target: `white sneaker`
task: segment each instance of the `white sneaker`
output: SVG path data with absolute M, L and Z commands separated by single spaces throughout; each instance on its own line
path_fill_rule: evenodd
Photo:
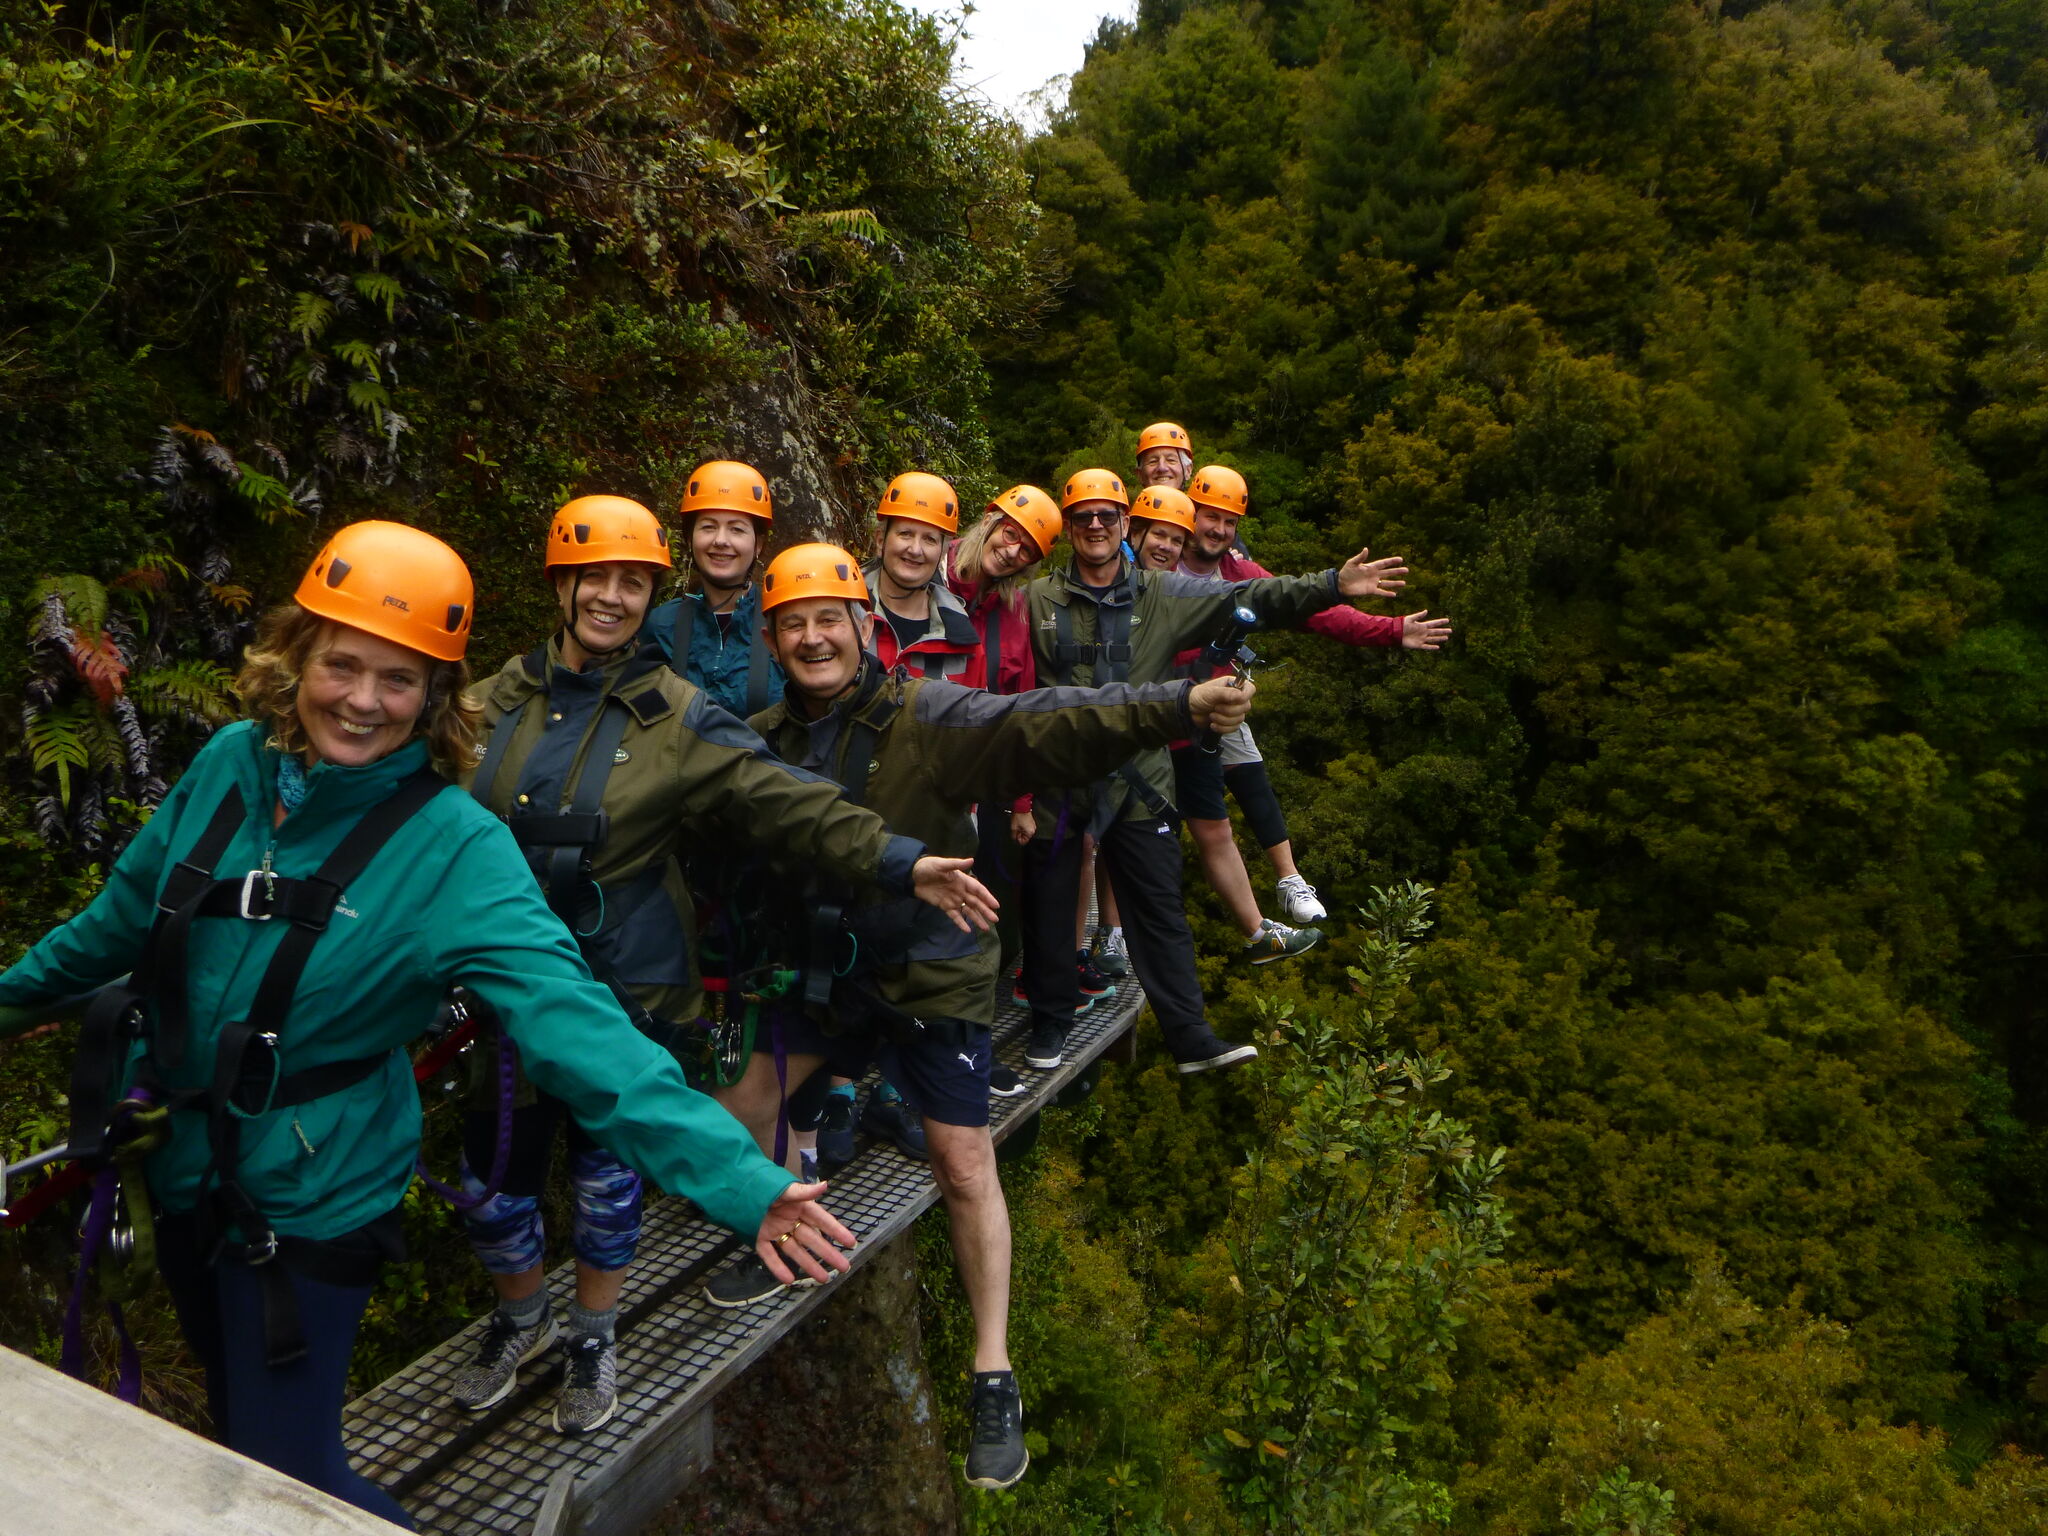
M 1316 889 L 1297 874 L 1278 880 L 1276 890 L 1288 922 L 1296 927 L 1309 925 L 1325 920 L 1328 916 L 1327 910 L 1317 897 Z

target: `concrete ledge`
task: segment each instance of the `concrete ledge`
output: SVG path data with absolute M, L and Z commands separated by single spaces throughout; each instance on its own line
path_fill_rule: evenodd
M 0 1529 L 36 1536 L 302 1536 L 392 1536 L 390 1524 L 14 1352 L 0 1350 Z

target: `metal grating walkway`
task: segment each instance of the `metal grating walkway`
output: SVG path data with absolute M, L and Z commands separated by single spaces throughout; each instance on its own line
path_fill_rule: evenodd
M 619 1349 L 622 1395 L 617 1417 L 593 1434 L 573 1438 L 554 1431 L 550 1418 L 559 1372 L 552 1364 L 526 1367 L 512 1396 L 484 1414 L 468 1415 L 451 1406 L 446 1385 L 453 1368 L 473 1354 L 480 1319 L 344 1409 L 344 1432 L 360 1471 L 398 1495 L 424 1532 L 557 1535 L 634 1532 L 693 1476 L 710 1454 L 710 1406 L 717 1394 L 832 1292 L 831 1286 L 786 1293 L 741 1310 L 716 1309 L 701 1296 L 700 1281 L 741 1249 L 741 1239 L 697 1217 L 685 1201 L 664 1198 L 649 1201 L 640 1251 L 622 1298 Z M 1144 995 L 1132 978 L 1076 1020 L 1061 1069 L 1037 1073 L 1022 1064 L 1026 1011 L 1005 998 L 995 1026 L 996 1055 L 1025 1077 L 1027 1094 L 992 1101 L 993 1135 L 999 1143 L 1114 1047 L 1126 1047 Z M 827 1205 L 861 1238 L 854 1266 L 902 1232 L 938 1198 L 928 1168 L 885 1145 L 869 1145 L 834 1181 Z M 573 1264 L 563 1264 L 548 1277 L 555 1304 L 563 1307 L 573 1294 Z

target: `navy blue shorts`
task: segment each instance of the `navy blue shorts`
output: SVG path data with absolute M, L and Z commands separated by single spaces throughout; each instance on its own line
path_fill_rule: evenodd
M 857 1080 L 874 1064 L 917 1113 L 943 1124 L 971 1127 L 987 1126 L 990 1118 L 989 1074 L 993 1059 L 990 1027 L 949 1019 L 931 1020 L 928 1035 L 899 1045 L 878 1033 L 828 1034 L 804 1014 L 782 1017 L 783 1049 L 788 1053 L 822 1056 L 835 1074 Z M 773 1050 L 773 1040 L 757 1036 L 756 1051 Z

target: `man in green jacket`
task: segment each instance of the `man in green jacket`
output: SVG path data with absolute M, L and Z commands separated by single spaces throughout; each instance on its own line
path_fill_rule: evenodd
M 789 681 L 784 700 L 750 722 L 787 761 L 836 779 L 852 797 L 940 853 L 972 854 L 978 842 L 969 807 L 1006 804 L 1028 784 L 1085 784 L 1143 745 L 1160 745 L 1204 728 L 1232 729 L 1247 712 L 1251 692 L 1224 681 L 1097 689 L 1043 689 L 1007 696 L 883 671 L 867 650 L 873 630 L 870 596 L 853 555 L 815 543 L 783 552 L 764 577 L 763 602 L 768 638 Z M 1007 1488 L 1026 1470 L 1020 1403 L 1006 1348 L 1010 1233 L 987 1122 L 997 950 L 991 934 L 966 934 L 908 903 L 894 900 L 845 912 L 847 976 L 834 991 L 832 1031 L 809 1019 L 793 1022 L 786 1043 L 786 1079 L 800 1083 L 826 1062 L 853 1076 L 875 1059 L 922 1117 L 933 1172 L 947 1206 L 959 1271 L 976 1320 L 975 1381 L 967 1476 L 976 1487 Z M 726 1102 L 765 1144 L 781 1108 L 775 1071 L 759 1057 Z M 745 1259 L 711 1284 L 712 1300 L 739 1306 L 776 1288 Z
M 575 498 L 555 514 L 542 559 L 562 606 L 563 627 L 530 654 L 510 661 L 482 690 L 489 747 L 466 787 L 509 826 L 541 886 L 596 973 L 645 1032 L 679 1050 L 688 1042 L 702 1002 L 690 933 L 691 901 L 677 855 L 692 845 L 751 849 L 794 869 L 817 869 L 845 889 L 925 899 L 950 912 L 968 892 L 965 871 L 890 833 L 878 815 L 848 802 L 834 783 L 776 761 L 755 735 L 672 669 L 642 629 L 658 581 L 671 566 L 665 530 L 649 509 L 626 498 L 598 495 Z M 584 1134 L 557 1099 L 519 1083 L 507 1172 L 492 1192 L 478 1172 L 493 1167 L 501 1112 L 495 1103 L 472 1108 L 465 1125 L 465 1225 L 500 1298 L 472 1360 L 450 1383 L 458 1407 L 481 1412 L 512 1391 L 520 1364 L 549 1348 L 557 1332 L 544 1284 L 543 1187 L 557 1128 L 567 1133 L 578 1285 L 563 1346 L 568 1367 L 553 1419 L 558 1430 L 581 1433 L 605 1424 L 617 1407 L 615 1310 L 640 1232 L 640 1177 Z M 487 1058 L 477 1076 L 494 1090 L 500 1076 Z
M 1152 746 L 1083 793 L 1037 802 L 1037 835 L 1025 854 L 1022 984 L 1033 1012 L 1027 1064 L 1046 1070 L 1060 1065 L 1066 1031 L 1081 1000 L 1072 956 L 1074 916 L 1079 895 L 1082 830 L 1095 837 L 1114 884 L 1131 960 L 1181 1072 L 1194 1074 L 1255 1057 L 1255 1046 L 1225 1042 L 1208 1024 L 1182 892 L 1182 863 L 1173 810 L 1173 772 L 1167 750 Z M 1302 577 L 1275 577 L 1224 584 L 1134 567 L 1122 554 L 1130 500 L 1119 476 L 1093 468 L 1069 477 L 1060 500 L 1074 554 L 1071 567 L 1040 576 L 1026 591 L 1039 679 L 1059 684 L 1158 683 L 1175 676 L 1175 655 L 1214 639 L 1238 606 L 1249 606 L 1264 627 L 1291 627 L 1342 601 L 1396 591 L 1406 570 L 1398 559 L 1371 560 L 1365 549 L 1338 568 Z

